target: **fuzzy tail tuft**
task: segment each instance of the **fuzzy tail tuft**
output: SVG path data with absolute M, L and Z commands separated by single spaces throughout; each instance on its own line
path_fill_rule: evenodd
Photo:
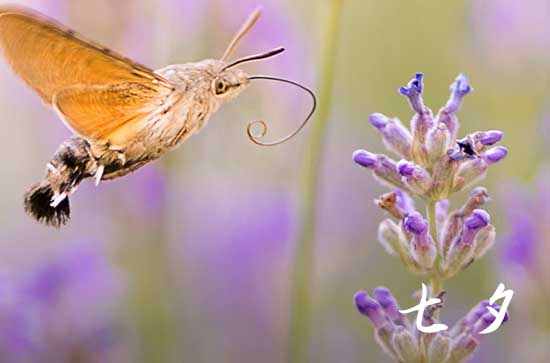
M 55 207 L 50 206 L 54 193 L 49 183 L 45 180 L 40 183 L 32 186 L 30 190 L 26 192 L 24 199 L 25 211 L 32 216 L 39 222 L 58 228 L 66 224 L 70 218 L 70 209 L 69 198 L 67 197 Z

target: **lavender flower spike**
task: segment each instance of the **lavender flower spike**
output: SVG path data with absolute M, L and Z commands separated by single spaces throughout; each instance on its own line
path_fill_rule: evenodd
M 411 108 L 419 114 L 423 114 L 426 110 L 422 97 L 423 85 L 423 73 L 418 72 L 412 80 L 405 86 L 400 87 L 399 90 L 400 93 L 408 98 Z
M 383 136 L 383 141 L 387 148 L 406 158 L 410 157 L 410 152 L 412 141 L 412 136 L 409 130 L 396 118 L 391 119 L 384 115 L 379 113 L 374 113 L 369 116 L 369 119 L 372 125 L 382 132 Z
M 425 269 L 431 269 L 434 263 L 437 253 L 435 244 L 428 232 L 428 222 L 417 212 L 413 212 L 406 217 L 404 221 L 404 226 L 407 232 L 411 233 L 413 236 L 411 240 L 411 245 L 412 249 L 411 253 L 418 264 Z
M 374 299 L 369 296 L 367 292 L 363 291 L 360 291 L 355 294 L 354 299 L 355 304 L 360 313 L 364 315 L 369 318 L 375 328 L 378 328 L 385 324 L 387 320 L 387 318 L 380 304 Z
M 469 83 L 468 79 L 464 73 L 461 73 L 455 80 L 455 81 L 450 87 L 451 95 L 445 107 L 448 113 L 456 113 L 460 108 L 462 104 L 464 96 L 465 96 L 473 91 L 473 87 Z

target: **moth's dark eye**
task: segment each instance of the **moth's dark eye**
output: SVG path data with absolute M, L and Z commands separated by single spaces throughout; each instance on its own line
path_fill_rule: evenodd
M 224 81 L 220 80 L 216 80 L 215 83 L 215 93 L 218 95 L 220 95 L 226 92 L 228 88 L 227 84 Z

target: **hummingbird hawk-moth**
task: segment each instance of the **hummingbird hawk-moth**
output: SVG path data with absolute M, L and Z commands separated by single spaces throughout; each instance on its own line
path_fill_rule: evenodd
M 70 216 L 69 197 L 85 178 L 94 178 L 96 183 L 121 177 L 134 171 L 180 144 L 203 127 L 211 115 L 224 103 L 233 99 L 249 86 L 251 80 L 261 79 L 289 83 L 309 93 L 313 101 L 313 107 L 304 121 L 293 133 L 278 141 L 267 143 L 259 140 L 268 130 L 264 121 L 249 122 L 247 132 L 250 139 L 258 145 L 276 145 L 289 139 L 302 129 L 314 112 L 317 101 L 312 91 L 294 81 L 268 76 L 250 76 L 236 66 L 243 63 L 267 58 L 281 53 L 285 48 L 280 48 L 228 62 L 227 58 L 241 39 L 253 26 L 261 14 L 259 9 L 253 12 L 233 39 L 220 59 L 207 59 L 199 62 L 171 65 L 154 71 L 81 36 L 47 17 L 32 10 L 19 7 L 0 7 L 0 49 L 15 73 L 52 108 L 75 135 L 62 143 L 47 166 L 45 177 L 25 194 L 24 203 L 26 212 L 42 223 L 57 227 L 66 224 Z M 255 123 L 263 127 L 261 135 L 253 136 L 252 127 Z

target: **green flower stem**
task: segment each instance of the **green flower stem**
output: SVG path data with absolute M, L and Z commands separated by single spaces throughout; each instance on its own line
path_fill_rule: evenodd
M 335 58 L 337 53 L 336 49 L 339 31 L 340 17 L 343 5 L 343 0 L 331 0 L 329 5 L 327 23 L 325 27 L 327 33 L 322 39 L 325 46 L 322 57 L 322 63 L 319 93 L 319 107 L 316 120 L 313 122 L 309 144 L 304 157 L 304 171 L 301 188 L 303 199 L 302 207 L 300 213 L 302 226 L 295 252 L 292 275 L 289 338 L 289 363 L 305 363 L 309 361 L 310 344 L 311 340 L 312 301 L 311 296 L 313 255 L 315 248 L 315 230 L 316 206 L 319 169 L 323 145 L 331 109 L 331 96 L 333 87 Z
M 429 224 L 430 230 L 430 234 L 436 246 L 437 252 L 437 257 L 434 263 L 434 272 L 431 277 L 431 292 L 432 296 L 436 296 L 443 288 L 443 279 L 441 275 L 440 269 L 441 251 L 441 247 L 439 241 L 436 222 L 436 215 L 435 211 L 436 207 L 436 201 L 429 201 L 427 207 L 427 216 Z

